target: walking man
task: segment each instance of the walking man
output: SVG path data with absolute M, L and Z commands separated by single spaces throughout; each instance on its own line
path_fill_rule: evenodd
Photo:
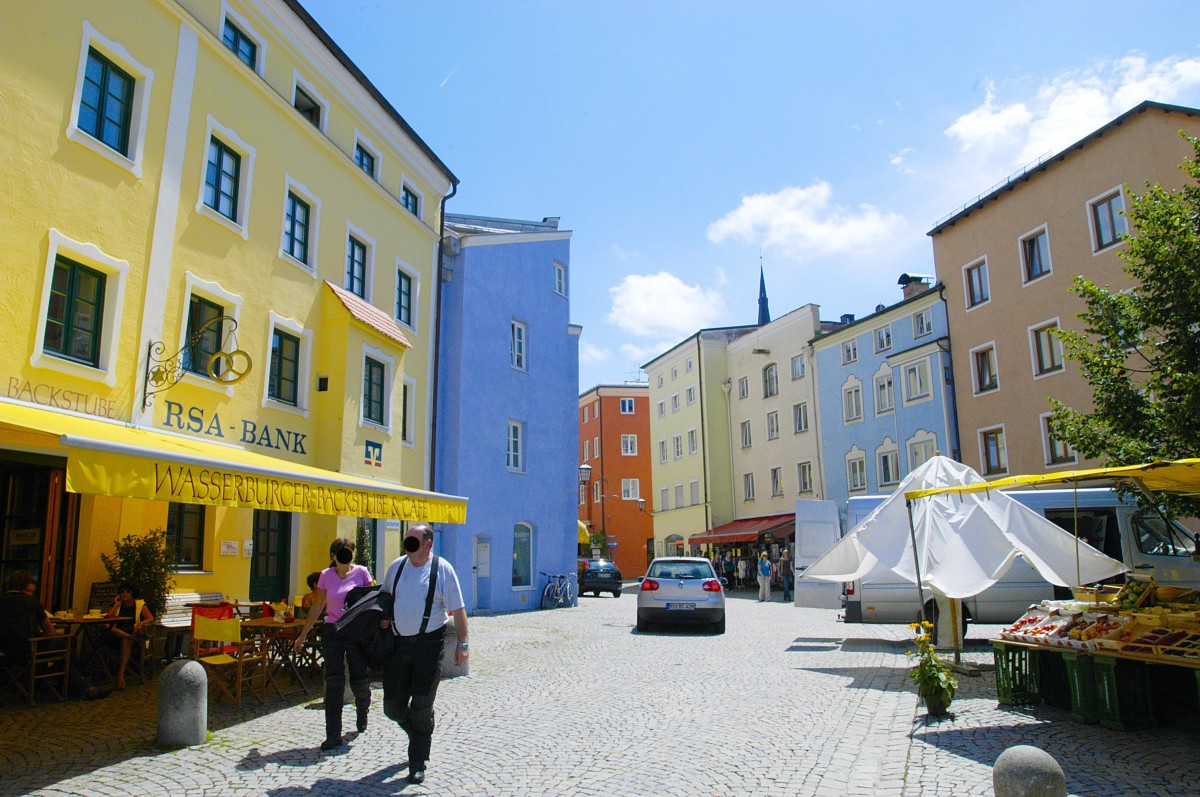
M 434 727 L 433 707 L 438 685 L 447 612 L 453 616 L 458 642 L 454 656 L 456 664 L 462 664 L 468 657 L 468 632 L 466 611 L 456 573 L 450 563 L 432 554 L 433 531 L 427 524 L 409 526 L 404 541 L 406 554 L 391 563 L 381 585 L 385 618 L 380 625 L 393 629 L 395 648 L 384 660 L 383 673 L 384 713 L 406 731 L 409 739 L 408 752 L 409 783 L 419 784 L 424 781 Z M 389 610 L 386 604 L 389 596 L 392 604 Z
M 783 592 L 782 599 L 786 604 L 793 600 L 792 592 L 794 576 L 793 565 L 790 555 L 789 548 L 785 546 L 781 554 L 778 564 L 779 573 L 781 578 Z

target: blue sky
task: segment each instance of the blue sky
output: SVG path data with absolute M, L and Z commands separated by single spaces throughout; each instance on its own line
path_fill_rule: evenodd
M 760 253 L 774 318 L 808 302 L 820 305 L 822 319 L 864 314 L 902 298 L 896 282 L 901 273 L 933 274 L 932 246 L 926 233 L 934 224 L 1038 156 L 1064 148 L 1146 98 L 1200 108 L 1200 2 L 1001 2 L 992 4 L 641 0 L 470 3 L 458 1 L 300 0 L 462 182 L 448 211 L 530 219 L 558 216 L 572 237 L 572 321 L 581 325 L 579 389 L 638 378 L 639 366 L 702 327 L 755 323 Z

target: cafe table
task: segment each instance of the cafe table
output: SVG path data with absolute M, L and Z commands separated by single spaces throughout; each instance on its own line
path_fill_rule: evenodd
M 115 677 L 108 665 L 107 658 L 102 654 L 103 634 L 120 618 L 109 618 L 102 615 L 83 615 L 55 616 L 50 618 L 50 622 L 54 626 L 63 628 L 66 634 L 74 637 L 76 641 L 76 654 L 78 662 L 98 661 L 106 679 L 111 684 L 115 683 Z
M 303 623 L 295 621 L 277 620 L 272 617 L 261 617 L 242 621 L 241 628 L 247 633 L 262 636 L 266 642 L 268 654 L 267 676 L 273 687 L 280 697 L 303 690 L 306 696 L 311 694 L 297 664 L 292 646 Z M 275 676 L 286 668 L 300 687 L 286 693 L 282 691 Z

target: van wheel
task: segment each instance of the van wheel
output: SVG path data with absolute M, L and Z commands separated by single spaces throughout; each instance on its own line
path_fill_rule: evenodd
M 921 619 L 927 619 L 933 623 L 934 627 L 932 633 L 933 639 L 937 641 L 939 629 L 939 612 L 938 607 L 935 601 L 931 600 L 926 602 L 924 615 Z M 963 605 L 960 620 L 960 641 L 965 642 L 969 617 L 969 613 L 965 605 Z

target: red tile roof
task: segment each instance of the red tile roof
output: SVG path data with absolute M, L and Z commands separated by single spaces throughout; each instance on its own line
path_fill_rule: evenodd
M 326 285 L 330 288 L 346 308 L 353 318 L 385 337 L 407 348 L 413 347 L 396 323 L 387 313 L 352 293 L 326 280 Z

